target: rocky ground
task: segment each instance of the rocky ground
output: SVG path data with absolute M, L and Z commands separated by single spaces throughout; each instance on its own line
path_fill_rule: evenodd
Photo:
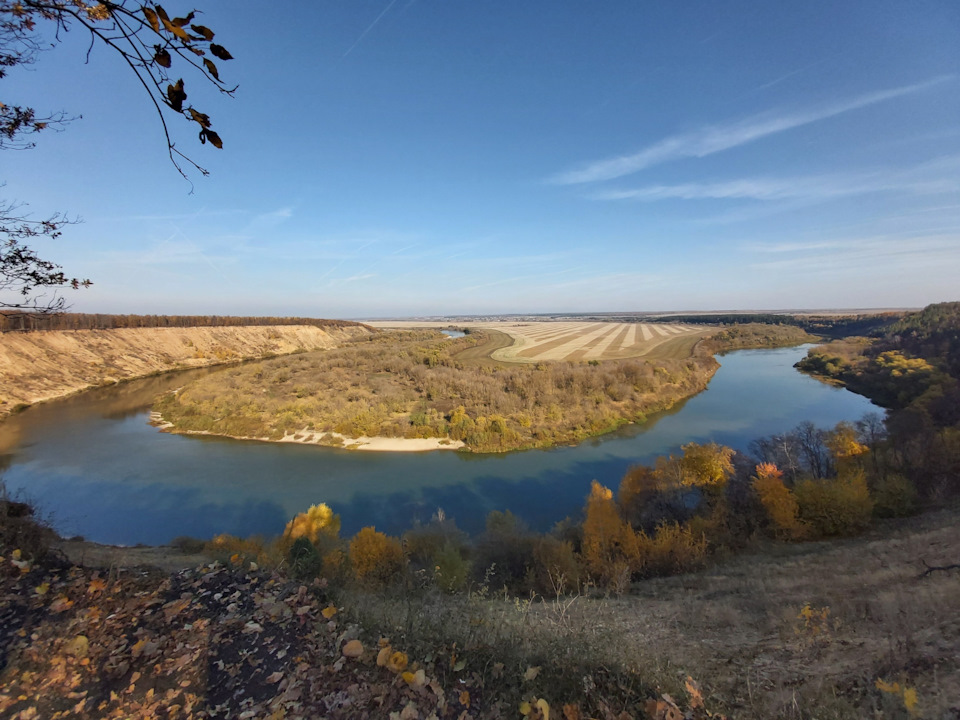
M 306 585 L 251 566 L 209 564 L 171 574 L 151 569 L 106 570 L 80 567 L 62 559 L 33 564 L 15 550 L 0 559 L 0 716 L 25 720 L 33 718 L 371 718 L 412 719 L 524 717 L 547 720 L 550 710 L 548 701 L 528 692 L 529 699 L 517 703 L 513 692 L 498 693 L 502 688 L 534 680 L 540 668 L 526 668 L 515 679 L 502 664 L 491 673 L 474 672 L 457 654 L 456 645 L 419 660 L 342 618 L 346 615 L 328 601 L 322 580 Z M 669 698 L 639 698 L 652 717 L 685 717 Z M 598 699 L 599 717 L 622 720 L 641 715 L 622 712 Z M 554 716 L 574 720 L 587 716 L 576 703 L 555 708 Z M 686 717 L 709 717 L 695 702 Z

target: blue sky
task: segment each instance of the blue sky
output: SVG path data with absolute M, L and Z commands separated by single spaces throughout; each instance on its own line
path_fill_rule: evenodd
M 1 99 L 84 116 L 59 133 L 41 134 L 36 150 L 4 153 L 0 170 L 4 197 L 26 201 L 37 216 L 63 210 L 84 219 L 58 240 L 37 245 L 42 255 L 96 284 L 69 297 L 74 310 L 88 312 L 195 313 L 374 317 L 465 313 L 633 311 L 919 306 L 960 297 L 960 2 L 766 2 L 610 3 L 401 0 L 269 4 L 212 0 L 200 3 L 203 20 L 237 59 L 220 65 L 223 78 L 240 86 L 233 100 L 219 97 L 185 74 L 188 100 L 211 115 L 225 149 L 200 146 L 187 122 L 173 119 L 178 146 L 212 172 L 189 188 L 167 161 L 159 123 L 135 79 L 102 47 L 84 64 L 86 44 L 79 32 L 3 82 Z M 167 2 L 171 17 L 190 8 Z M 271 15 L 264 8 L 297 9 Z

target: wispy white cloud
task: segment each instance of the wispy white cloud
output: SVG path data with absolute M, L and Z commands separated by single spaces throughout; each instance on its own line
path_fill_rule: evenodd
M 506 285 L 513 285 L 517 283 L 528 283 L 532 281 L 541 280 L 568 274 L 572 272 L 576 272 L 579 268 L 567 268 L 556 272 L 531 274 L 502 278 L 493 281 L 461 288 L 465 292 L 470 292 L 491 287 Z
M 756 271 L 793 274 L 825 273 L 860 276 L 864 272 L 882 270 L 888 272 L 915 272 L 925 269 L 941 271 L 948 267 L 955 267 L 960 258 L 960 235 L 955 232 L 905 236 L 898 234 L 839 238 L 827 242 L 815 241 L 808 244 L 801 242 L 774 243 L 745 246 L 745 251 L 777 255 L 776 259 L 757 261 L 750 266 Z
M 902 173 L 891 175 L 883 173 L 864 174 L 838 174 L 785 178 L 772 178 L 768 177 L 741 179 L 712 183 L 687 183 L 675 185 L 657 185 L 631 189 L 605 191 L 592 195 L 593 199 L 654 201 L 668 199 L 698 200 L 703 199 L 738 199 L 763 200 L 805 199 L 820 200 L 863 194 L 893 191 L 922 195 L 946 193 L 960 191 L 960 176 L 928 179 L 924 180 L 904 177 Z
M 827 58 L 825 58 L 784 74 L 772 80 L 755 87 L 752 92 L 758 92 L 777 85 L 793 77 L 803 73 L 823 63 L 827 62 Z
M 250 226 L 259 228 L 276 226 L 284 222 L 292 217 L 294 213 L 294 208 L 290 207 L 282 207 L 275 210 L 261 213 L 256 215 L 251 219 Z
M 556 184 L 579 184 L 608 180 L 634 173 L 651 166 L 677 159 L 706 156 L 755 141 L 762 138 L 888 100 L 921 91 L 952 79 L 953 75 L 937 77 L 921 83 L 868 93 L 843 101 L 793 113 L 779 114 L 769 111 L 726 125 L 708 126 L 692 132 L 668 137 L 636 153 L 593 162 L 579 169 L 568 171 L 549 178 L 549 182 Z
M 346 277 L 333 279 L 328 282 L 328 286 L 335 287 L 344 285 L 350 283 L 371 279 L 377 277 L 377 273 L 360 273 Z

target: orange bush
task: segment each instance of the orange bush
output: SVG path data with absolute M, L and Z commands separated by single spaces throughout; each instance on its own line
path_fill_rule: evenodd
M 375 587 L 379 587 L 389 584 L 399 577 L 405 567 L 405 560 L 400 542 L 396 539 L 376 531 L 373 526 L 363 528 L 351 541 L 349 547 L 349 557 L 355 578 L 362 584 Z

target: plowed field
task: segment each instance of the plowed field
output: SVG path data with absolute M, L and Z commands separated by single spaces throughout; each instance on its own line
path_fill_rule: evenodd
M 574 322 L 477 322 L 455 323 L 454 326 L 496 331 L 488 342 L 469 350 L 471 360 L 489 357 L 500 362 L 533 363 L 548 360 L 564 360 L 568 361 L 618 359 L 644 356 L 677 358 L 689 356 L 698 340 L 715 332 L 714 328 L 673 324 L 640 323 Z M 369 324 L 381 327 L 450 327 L 451 323 L 375 322 Z M 512 343 L 507 345 L 500 333 L 510 336 Z

